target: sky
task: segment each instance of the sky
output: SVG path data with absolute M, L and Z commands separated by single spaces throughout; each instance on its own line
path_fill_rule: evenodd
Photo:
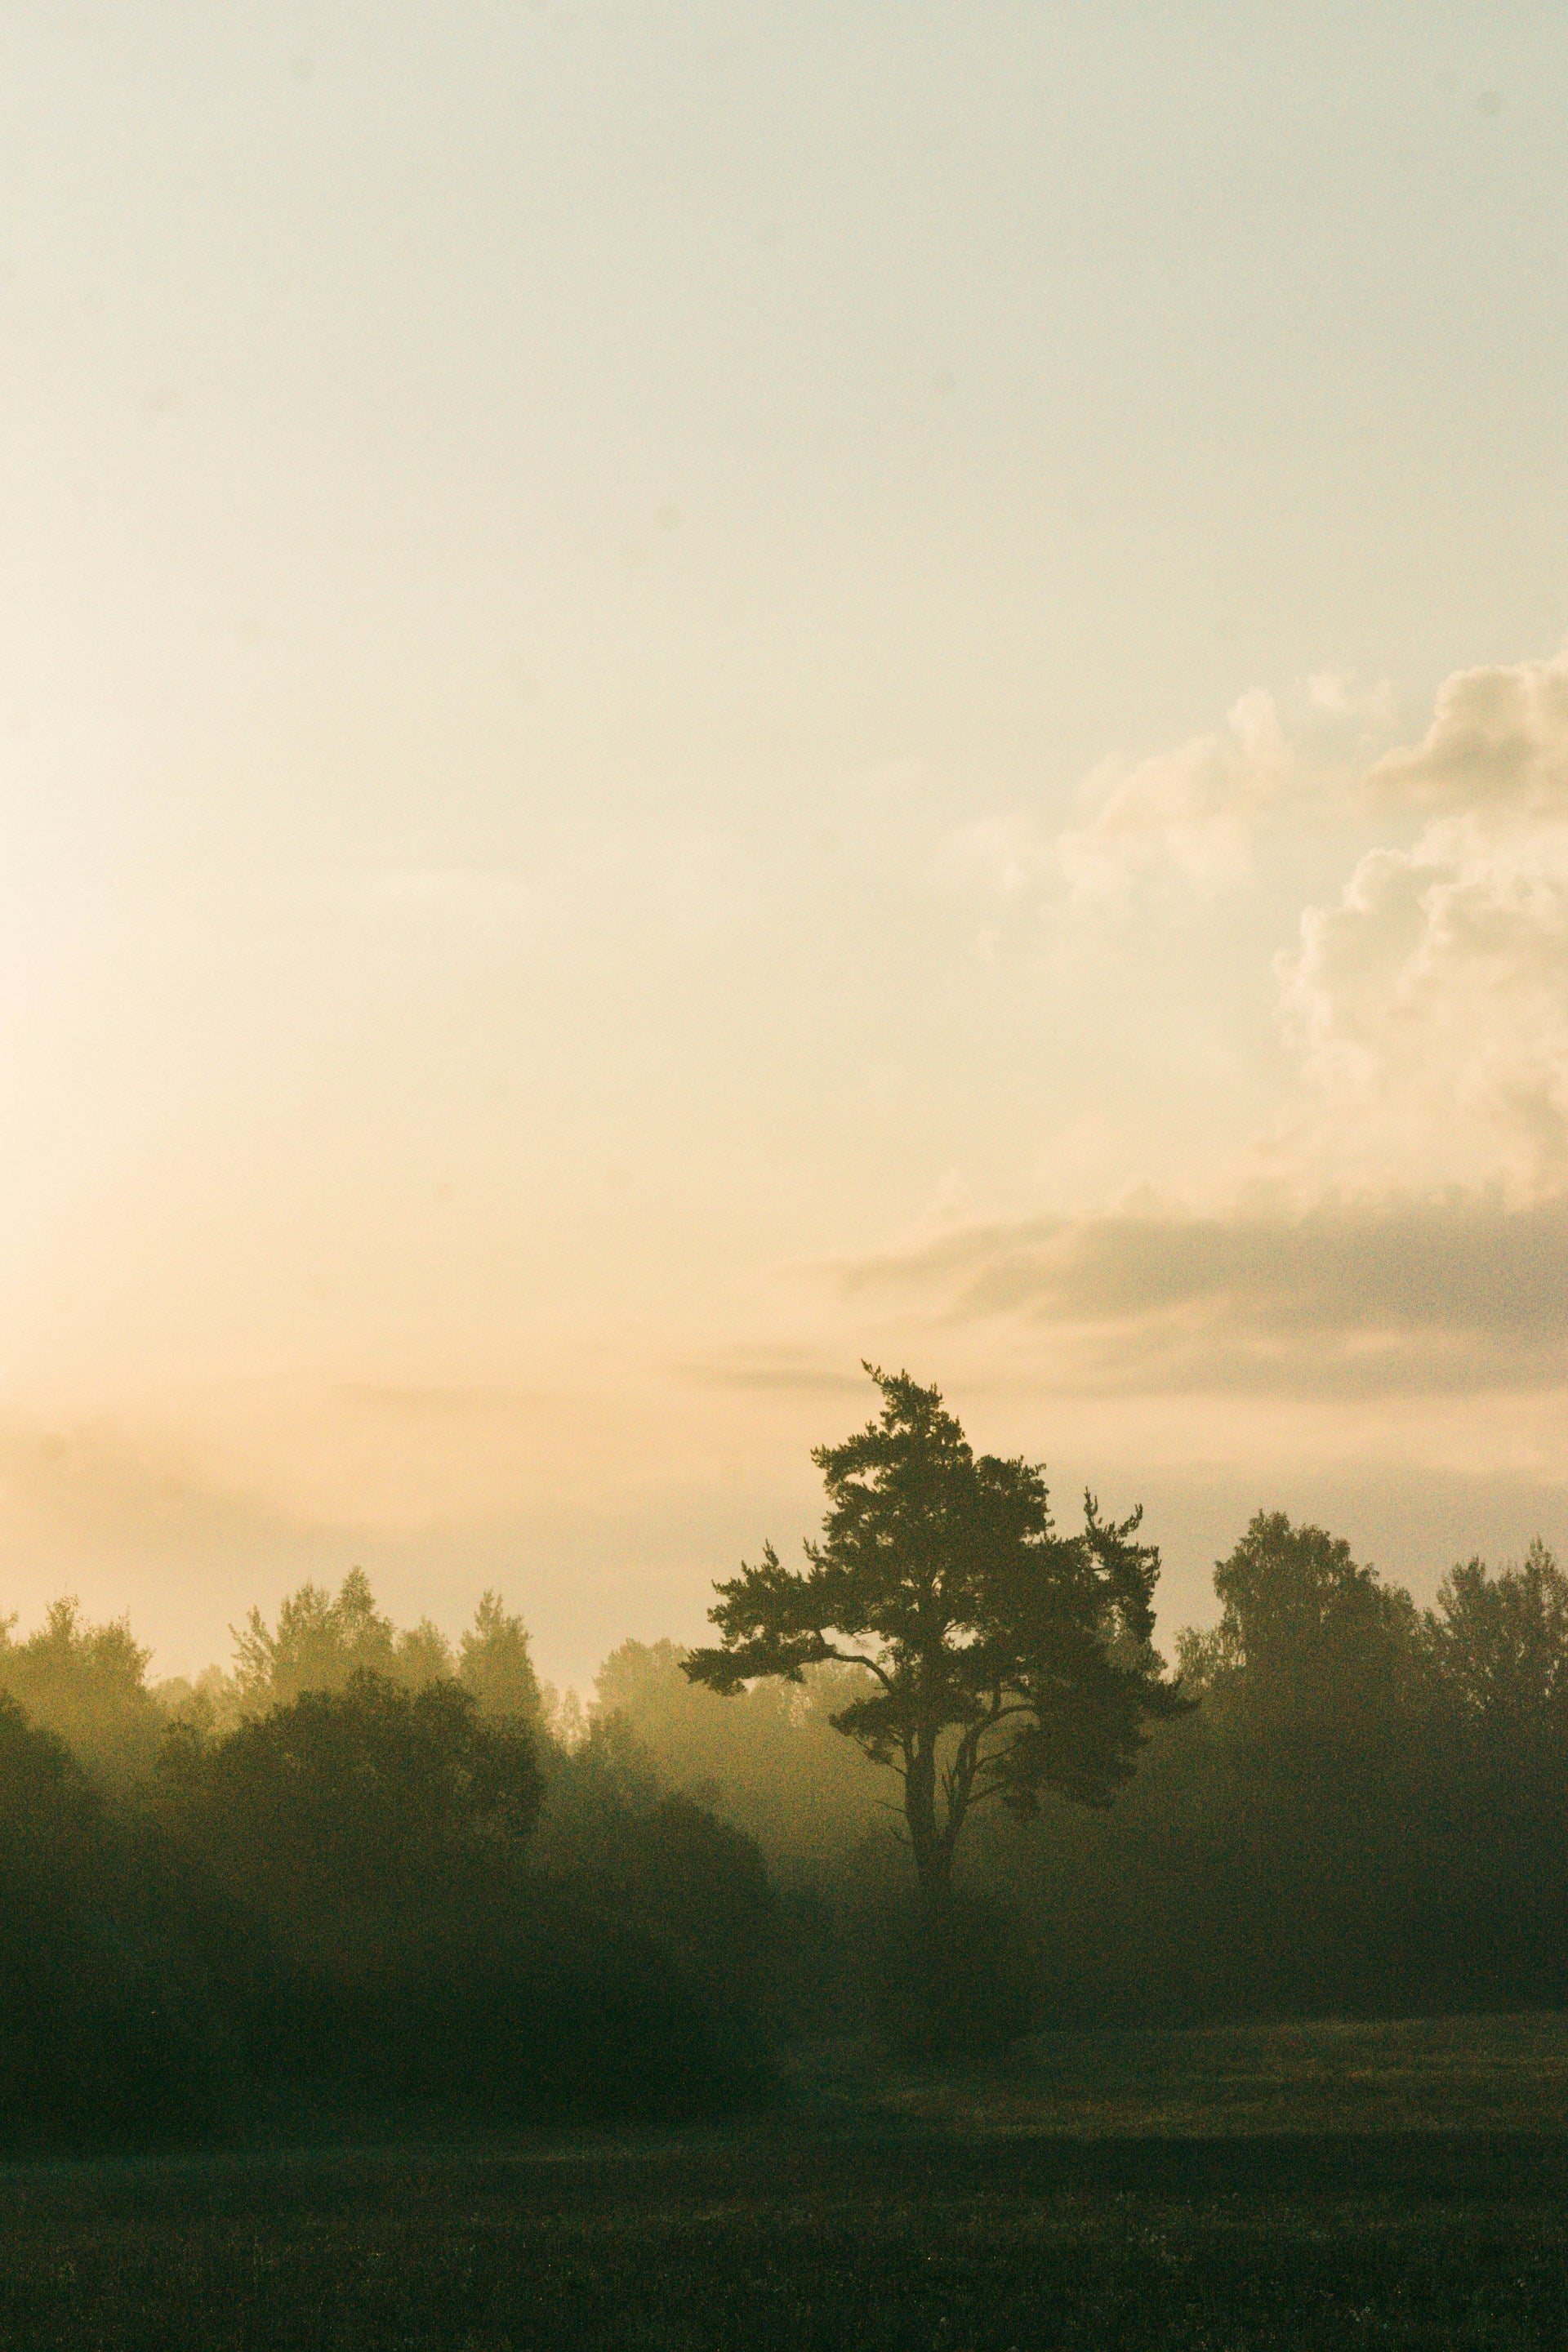
M 699 1638 L 711 1580 L 817 1520 L 811 1449 L 868 1417 L 865 1359 L 940 1383 L 978 1447 L 1044 1460 L 1066 1526 L 1087 1484 L 1163 1546 L 1164 1629 L 1213 1613 L 1208 1574 L 1259 1507 L 1322 1521 L 1426 1599 L 1454 1559 L 1568 1541 L 1568 55 L 1559 9 L 1326 0 L 1313 5 L 658 0 L 12 4 L 0 26 L 0 1599 L 28 1627 L 58 1591 L 131 1620 L 167 1673 L 221 1658 L 245 1609 L 362 1562 L 395 1615 L 460 1625 L 487 1584 L 526 1616 L 545 1673 L 580 1685 L 623 1636 Z

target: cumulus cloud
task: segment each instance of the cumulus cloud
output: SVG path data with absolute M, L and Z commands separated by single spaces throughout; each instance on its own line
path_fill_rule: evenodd
M 1376 761 L 1360 786 L 1363 807 L 1389 820 L 1417 811 L 1428 821 L 1414 841 L 1392 841 L 1361 855 L 1335 901 L 1302 911 L 1298 947 L 1279 961 L 1285 1032 L 1300 1055 L 1300 1087 L 1273 1140 L 1274 1160 L 1325 1181 L 1419 1184 L 1497 1180 L 1517 1199 L 1553 1192 L 1568 1181 L 1568 657 L 1463 672 L 1445 683 L 1423 740 Z
M 1242 697 L 1229 712 L 1226 726 L 1130 766 L 1109 761 L 1085 780 L 1079 795 L 1086 814 L 1080 824 L 1053 833 L 1028 814 L 1017 812 L 965 827 L 954 845 L 964 861 L 979 868 L 1004 898 L 1064 879 L 1073 901 L 1091 904 L 1121 898 L 1137 880 L 1163 866 L 1190 884 L 1209 889 L 1240 879 L 1249 869 L 1253 832 L 1267 813 L 1300 784 L 1307 769 L 1297 747 L 1285 734 L 1272 696 L 1260 689 Z
M 1074 1390 L 1371 1392 L 1505 1391 L 1568 1385 L 1568 656 L 1461 672 L 1440 689 L 1430 726 L 1416 744 L 1336 763 L 1284 726 L 1268 697 L 1247 697 L 1226 729 L 1100 783 L 1089 823 L 1056 837 L 1050 854 L 1079 900 L 1114 897 L 1155 865 L 1205 891 L 1246 874 L 1270 827 L 1308 803 L 1344 826 L 1350 873 L 1335 897 L 1300 911 L 1296 941 L 1276 959 L 1281 1032 L 1293 1060 L 1286 1099 L 1268 1130 L 1209 1175 L 1205 1210 L 1175 1206 L 960 1226 L 830 1270 L 844 1298 L 900 1305 L 937 1323 L 1007 1325 L 1037 1339 Z M 1385 715 L 1331 679 L 1313 682 L 1310 702 L 1331 719 L 1371 729 Z
M 1237 886 L 1253 873 L 1256 844 L 1273 825 L 1306 815 L 1344 813 L 1363 787 L 1374 744 L 1384 740 L 1394 712 L 1386 683 L 1366 688 L 1331 671 L 1312 677 L 1283 713 L 1271 692 L 1257 688 L 1237 699 L 1222 727 L 1133 763 L 1107 760 L 1079 788 L 1082 819 L 1063 830 L 1049 830 L 1030 814 L 1016 812 L 968 827 L 957 839 L 961 856 L 984 872 L 1004 897 L 1065 883 L 1070 902 L 1081 906 L 1124 901 L 1140 883 L 1165 875 L 1207 893 Z
M 1420 809 L 1465 811 L 1479 816 L 1500 813 L 1568 816 L 1568 653 L 1549 660 L 1475 668 L 1456 674 L 1438 691 L 1433 722 L 1419 745 L 1388 753 L 1369 772 L 1368 789 L 1373 801 Z
M 1342 825 L 1352 866 L 1337 897 L 1300 911 L 1297 941 L 1277 960 L 1281 1028 L 1300 1067 L 1294 1096 L 1251 1158 L 1251 1168 L 1300 1191 L 1358 1184 L 1422 1188 L 1498 1180 L 1521 1198 L 1568 1183 L 1568 653 L 1552 659 L 1466 670 L 1445 682 L 1420 741 L 1371 757 L 1364 741 L 1388 717 L 1386 690 L 1362 697 L 1331 675 L 1310 681 L 1307 716 L 1287 727 L 1268 695 L 1248 695 L 1232 711 L 1227 728 L 1092 786 L 1089 821 L 1054 836 L 1047 857 L 1079 905 L 1122 898 L 1152 871 L 1207 891 L 1241 881 L 1268 856 L 1270 890 L 1287 887 L 1291 857 L 1285 820 L 1310 808 L 1321 826 Z M 1031 869 L 1016 841 L 1008 845 L 1010 880 Z M 1363 756 L 1343 756 L 1359 729 Z
M 1568 656 L 1474 668 L 1453 675 L 1438 690 L 1432 721 L 1420 741 L 1381 751 L 1395 713 L 1387 683 L 1363 689 L 1332 671 L 1313 676 L 1284 713 L 1267 689 L 1252 689 L 1234 704 L 1224 726 L 1132 764 L 1105 761 L 1081 785 L 1082 821 L 1054 832 L 1018 814 L 969 827 L 961 843 L 1005 895 L 1054 877 L 1078 903 L 1122 899 L 1138 881 L 1163 873 L 1205 890 L 1237 885 L 1252 873 L 1259 837 L 1310 811 L 1331 819 L 1467 814 L 1476 824 L 1568 817 Z
M 1204 734 L 1173 751 L 1142 761 L 1124 773 L 1103 770 L 1090 781 L 1085 794 L 1097 803 L 1088 823 L 1057 836 L 1056 859 L 1076 898 L 1102 898 L 1117 893 L 1140 871 L 1161 860 L 1188 881 L 1205 887 L 1240 878 L 1248 869 L 1253 832 L 1259 820 L 1297 783 L 1301 761 L 1283 730 L 1272 696 L 1260 690 L 1247 694 L 1231 709 L 1226 731 Z
M 1568 824 L 1524 824 L 1499 833 L 1461 817 L 1434 825 L 1412 849 L 1380 849 L 1361 857 L 1335 904 L 1304 910 L 1298 950 L 1280 960 L 1285 1024 L 1301 1055 L 1300 1087 L 1270 1146 L 1277 1167 L 1369 1182 L 1500 1180 L 1516 1197 L 1556 1190 L 1568 1177 Z

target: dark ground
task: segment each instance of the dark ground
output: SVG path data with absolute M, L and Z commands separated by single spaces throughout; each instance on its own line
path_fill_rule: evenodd
M 689 2135 L 517 2138 L 506 2146 L 348 2147 L 13 2166 L 0 2173 L 0 2346 L 95 2347 L 661 2347 L 1048 2352 L 1058 2347 L 1559 2347 L 1568 2345 L 1568 2025 L 1542 2019 L 1391 2027 L 1302 2026 L 1194 2035 L 1064 2037 L 1038 2042 L 1014 2066 L 987 2070 L 877 2070 L 863 2051 L 817 2051 L 799 2065 L 792 2106 L 744 2125 Z

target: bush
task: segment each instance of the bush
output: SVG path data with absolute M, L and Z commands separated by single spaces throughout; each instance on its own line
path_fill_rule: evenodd
M 0 2132 L 7 2144 L 94 2142 L 208 2128 L 223 2109 L 222 2039 L 201 1977 L 178 1939 L 148 1920 L 140 1841 L 108 1815 L 95 1790 L 58 1738 L 27 1721 L 13 1700 L 0 1696 Z
M 881 1940 L 882 2021 L 893 2041 L 912 2054 L 935 2057 L 977 2057 L 997 2054 L 1029 2032 L 1033 2023 L 1032 1971 L 1010 1916 L 998 1906 L 973 1897 L 952 1895 L 939 1907 L 910 1904 L 888 1927 Z
M 253 2078 L 349 2104 L 395 2102 L 489 2118 L 691 2113 L 753 2095 L 765 2077 L 754 2013 L 766 1881 L 751 1843 L 599 1750 L 580 1767 L 554 1759 L 560 1817 L 542 1854 L 530 1850 L 544 1785 L 531 1735 L 521 1722 L 482 1717 L 472 1696 L 450 1681 L 411 1691 L 362 1673 L 338 1692 L 311 1692 L 219 1738 L 180 1725 L 170 1730 L 153 1798 L 157 1825 L 200 1887 L 255 1924 L 251 1957 L 226 1969 L 234 2037 Z M 206 1947 L 224 1942 L 215 1917 Z

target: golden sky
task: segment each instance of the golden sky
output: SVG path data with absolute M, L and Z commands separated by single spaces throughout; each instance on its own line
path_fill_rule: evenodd
M 170 1671 L 220 1654 L 243 1608 L 362 1559 L 396 1614 L 459 1622 L 489 1582 L 531 1622 L 545 1671 L 581 1681 L 620 1636 L 696 1633 L 710 1579 L 813 1522 L 811 1446 L 866 1417 L 865 1356 L 942 1382 L 979 1444 L 1047 1460 L 1066 1517 L 1086 1480 L 1118 1511 L 1142 1497 L 1168 1559 L 1166 1622 L 1204 1612 L 1208 1566 L 1260 1504 L 1321 1518 L 1424 1592 L 1458 1555 L 1568 1538 L 1568 64 L 1552 12 L 1458 6 L 1003 6 L 359 5 L 16 5 L 1 22 L 0 1124 L 0 1614 L 75 1590 L 95 1615 L 126 1609 Z

